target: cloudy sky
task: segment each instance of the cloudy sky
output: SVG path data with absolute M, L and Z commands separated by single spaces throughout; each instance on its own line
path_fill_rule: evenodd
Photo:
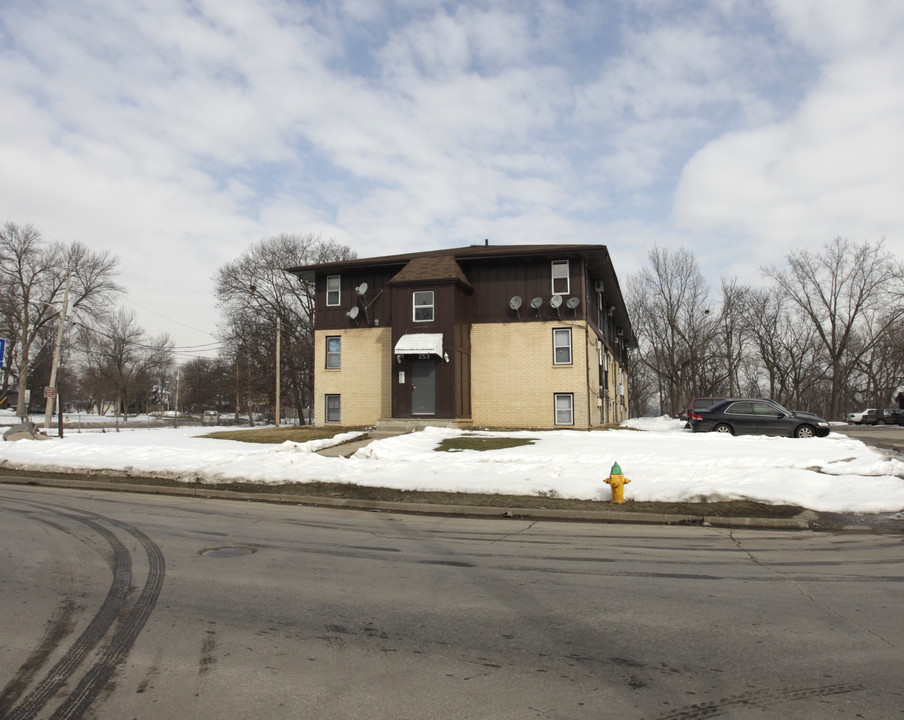
M 642 266 L 652 246 L 690 249 L 707 272 L 757 283 L 761 265 L 779 263 L 790 248 L 817 248 L 839 234 L 857 241 L 886 239 L 888 248 L 904 259 L 904 4 L 899 0 L 567 0 L 321 0 L 1 0 L 0 5 L 0 222 L 31 223 L 50 240 L 76 241 L 119 255 L 127 306 L 150 333 L 168 332 L 185 354 L 209 354 L 218 320 L 211 277 L 258 239 L 278 233 L 318 233 L 350 245 L 361 257 L 481 243 L 601 243 L 609 247 L 622 280 Z

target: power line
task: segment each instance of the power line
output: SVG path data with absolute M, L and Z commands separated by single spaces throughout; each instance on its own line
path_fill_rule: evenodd
M 115 337 L 96 328 L 92 328 L 77 320 L 73 320 L 72 324 L 78 326 L 87 331 L 117 342 L 122 342 L 128 345 L 144 349 L 155 350 L 161 349 L 161 346 L 148 344 L 121 338 Z M 220 350 L 226 347 L 226 343 L 218 342 L 203 345 L 185 346 L 171 346 L 167 348 L 173 352 L 187 355 L 191 355 L 195 354 L 199 351 L 207 351 Z
M 186 324 L 178 320 L 173 319 L 147 307 L 140 304 L 125 296 L 120 299 L 155 315 L 172 323 L 177 324 L 194 331 L 214 337 L 208 332 Z

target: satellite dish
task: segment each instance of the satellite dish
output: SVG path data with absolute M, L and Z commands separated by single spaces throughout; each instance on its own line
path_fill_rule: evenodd
M 580 298 L 576 297 L 571 297 L 567 300 L 566 305 L 568 308 L 573 310 L 579 306 L 580 302 Z
M 367 292 L 368 288 L 368 284 L 365 282 L 356 288 L 357 295 L 358 294 L 362 296 Z
M 519 308 L 521 307 L 522 301 L 520 296 L 515 295 L 510 299 L 509 304 L 510 308 L 514 310 L 520 321 L 520 315 Z
M 359 308 L 356 306 L 354 307 L 353 307 L 346 313 L 348 317 L 349 317 L 354 320 L 358 316 L 359 312 Z
M 543 301 L 541 297 L 537 297 L 533 298 L 530 304 L 531 308 L 532 308 L 536 310 L 540 308 L 542 304 Z
M 550 306 L 555 309 L 559 308 L 562 304 L 562 296 L 557 294 L 556 294 L 551 297 L 550 302 Z

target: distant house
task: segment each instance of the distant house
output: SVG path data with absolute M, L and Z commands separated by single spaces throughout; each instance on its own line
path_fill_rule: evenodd
M 623 421 L 627 416 L 626 351 L 635 343 L 619 284 L 605 245 L 485 245 L 303 266 L 288 271 L 315 284 L 315 424 L 370 425 L 388 419 L 421 419 L 451 424 L 498 427 L 585 428 Z

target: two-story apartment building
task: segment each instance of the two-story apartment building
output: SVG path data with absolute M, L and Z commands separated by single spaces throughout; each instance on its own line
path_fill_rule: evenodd
M 601 245 L 533 245 L 501 246 L 485 245 L 294 267 L 288 271 L 315 284 L 315 422 L 366 426 L 385 419 L 421 419 L 491 427 L 584 428 L 619 422 L 627 417 L 627 351 L 636 342 L 607 248 Z

